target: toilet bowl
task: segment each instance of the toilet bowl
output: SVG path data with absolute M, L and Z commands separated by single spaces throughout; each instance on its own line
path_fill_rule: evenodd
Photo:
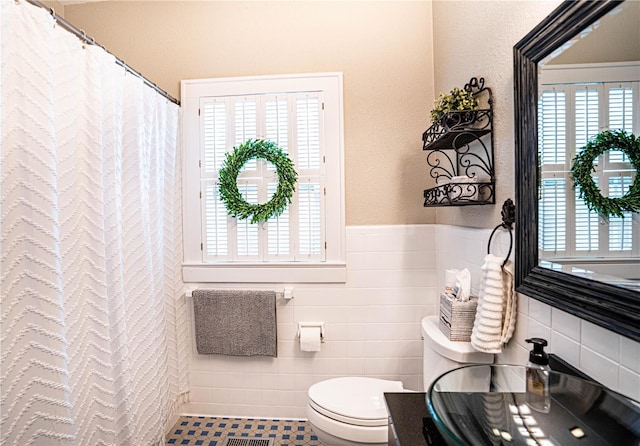
M 310 387 L 308 393 L 307 417 L 313 431 L 324 444 L 335 446 L 341 446 L 360 445 L 364 444 L 378 446 L 386 445 L 388 441 L 388 416 L 384 399 L 384 392 L 400 392 L 404 391 L 402 382 L 362 377 L 341 377 L 318 382 Z
M 388 415 L 384 398 L 384 392 L 404 392 L 403 382 L 362 377 L 341 377 L 318 382 L 308 389 L 307 417 L 313 431 L 324 444 L 335 446 L 382 446 L 388 444 Z M 494 355 L 475 351 L 469 342 L 450 342 L 439 329 L 437 316 L 429 316 L 422 319 L 422 333 L 424 341 L 423 368 L 424 391 L 427 392 L 433 381 L 446 372 L 466 364 L 491 364 L 494 360 Z

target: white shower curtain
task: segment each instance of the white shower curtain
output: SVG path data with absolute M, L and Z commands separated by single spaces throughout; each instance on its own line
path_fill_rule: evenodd
M 180 287 L 179 258 L 181 253 L 178 136 L 179 108 L 115 63 L 115 58 L 97 46 L 86 45 L 58 26 L 47 11 L 22 1 L 0 1 L 1 34 L 0 261 L 0 353 L 0 444 L 5 445 L 151 445 L 162 441 L 167 424 L 186 395 L 186 334 L 184 305 Z

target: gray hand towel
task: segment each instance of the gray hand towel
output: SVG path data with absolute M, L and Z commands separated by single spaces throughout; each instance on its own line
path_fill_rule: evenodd
M 196 290 L 193 292 L 196 345 L 199 354 L 217 354 L 243 356 L 251 356 L 260 355 L 277 357 L 275 291 L 225 290 Z

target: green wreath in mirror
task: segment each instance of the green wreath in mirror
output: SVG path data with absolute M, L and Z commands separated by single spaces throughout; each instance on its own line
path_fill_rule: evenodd
M 295 184 L 297 180 L 297 175 L 292 161 L 274 142 L 265 140 L 254 140 L 250 139 L 226 154 L 222 167 L 219 172 L 219 188 L 220 196 L 227 209 L 228 214 L 240 219 L 250 219 L 251 223 L 265 222 L 271 218 L 281 215 L 290 202 L 295 189 Z M 255 158 L 266 160 L 275 166 L 278 179 L 278 185 L 276 191 L 269 201 L 263 204 L 252 204 L 245 201 L 238 189 L 237 179 L 241 169 L 248 161 Z
M 589 209 L 597 212 L 604 217 L 614 216 L 623 217 L 625 211 L 640 212 L 640 176 L 638 172 L 640 164 L 640 138 L 636 138 L 633 134 L 629 134 L 622 130 L 616 131 L 607 130 L 600 133 L 590 140 L 573 160 L 571 171 L 575 186 L 579 186 L 579 193 Z M 612 198 L 603 196 L 592 176 L 594 169 L 593 162 L 599 156 L 609 150 L 619 150 L 626 154 L 636 172 L 635 178 L 627 193 L 620 197 Z

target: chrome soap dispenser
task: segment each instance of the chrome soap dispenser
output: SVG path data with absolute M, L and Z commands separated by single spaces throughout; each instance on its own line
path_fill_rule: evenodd
M 533 344 L 533 348 L 530 352 L 526 373 L 526 402 L 529 407 L 539 412 L 548 413 L 550 409 L 549 376 L 550 371 L 548 354 L 544 351 L 544 347 L 548 345 L 546 340 L 541 338 L 530 338 L 525 341 Z

